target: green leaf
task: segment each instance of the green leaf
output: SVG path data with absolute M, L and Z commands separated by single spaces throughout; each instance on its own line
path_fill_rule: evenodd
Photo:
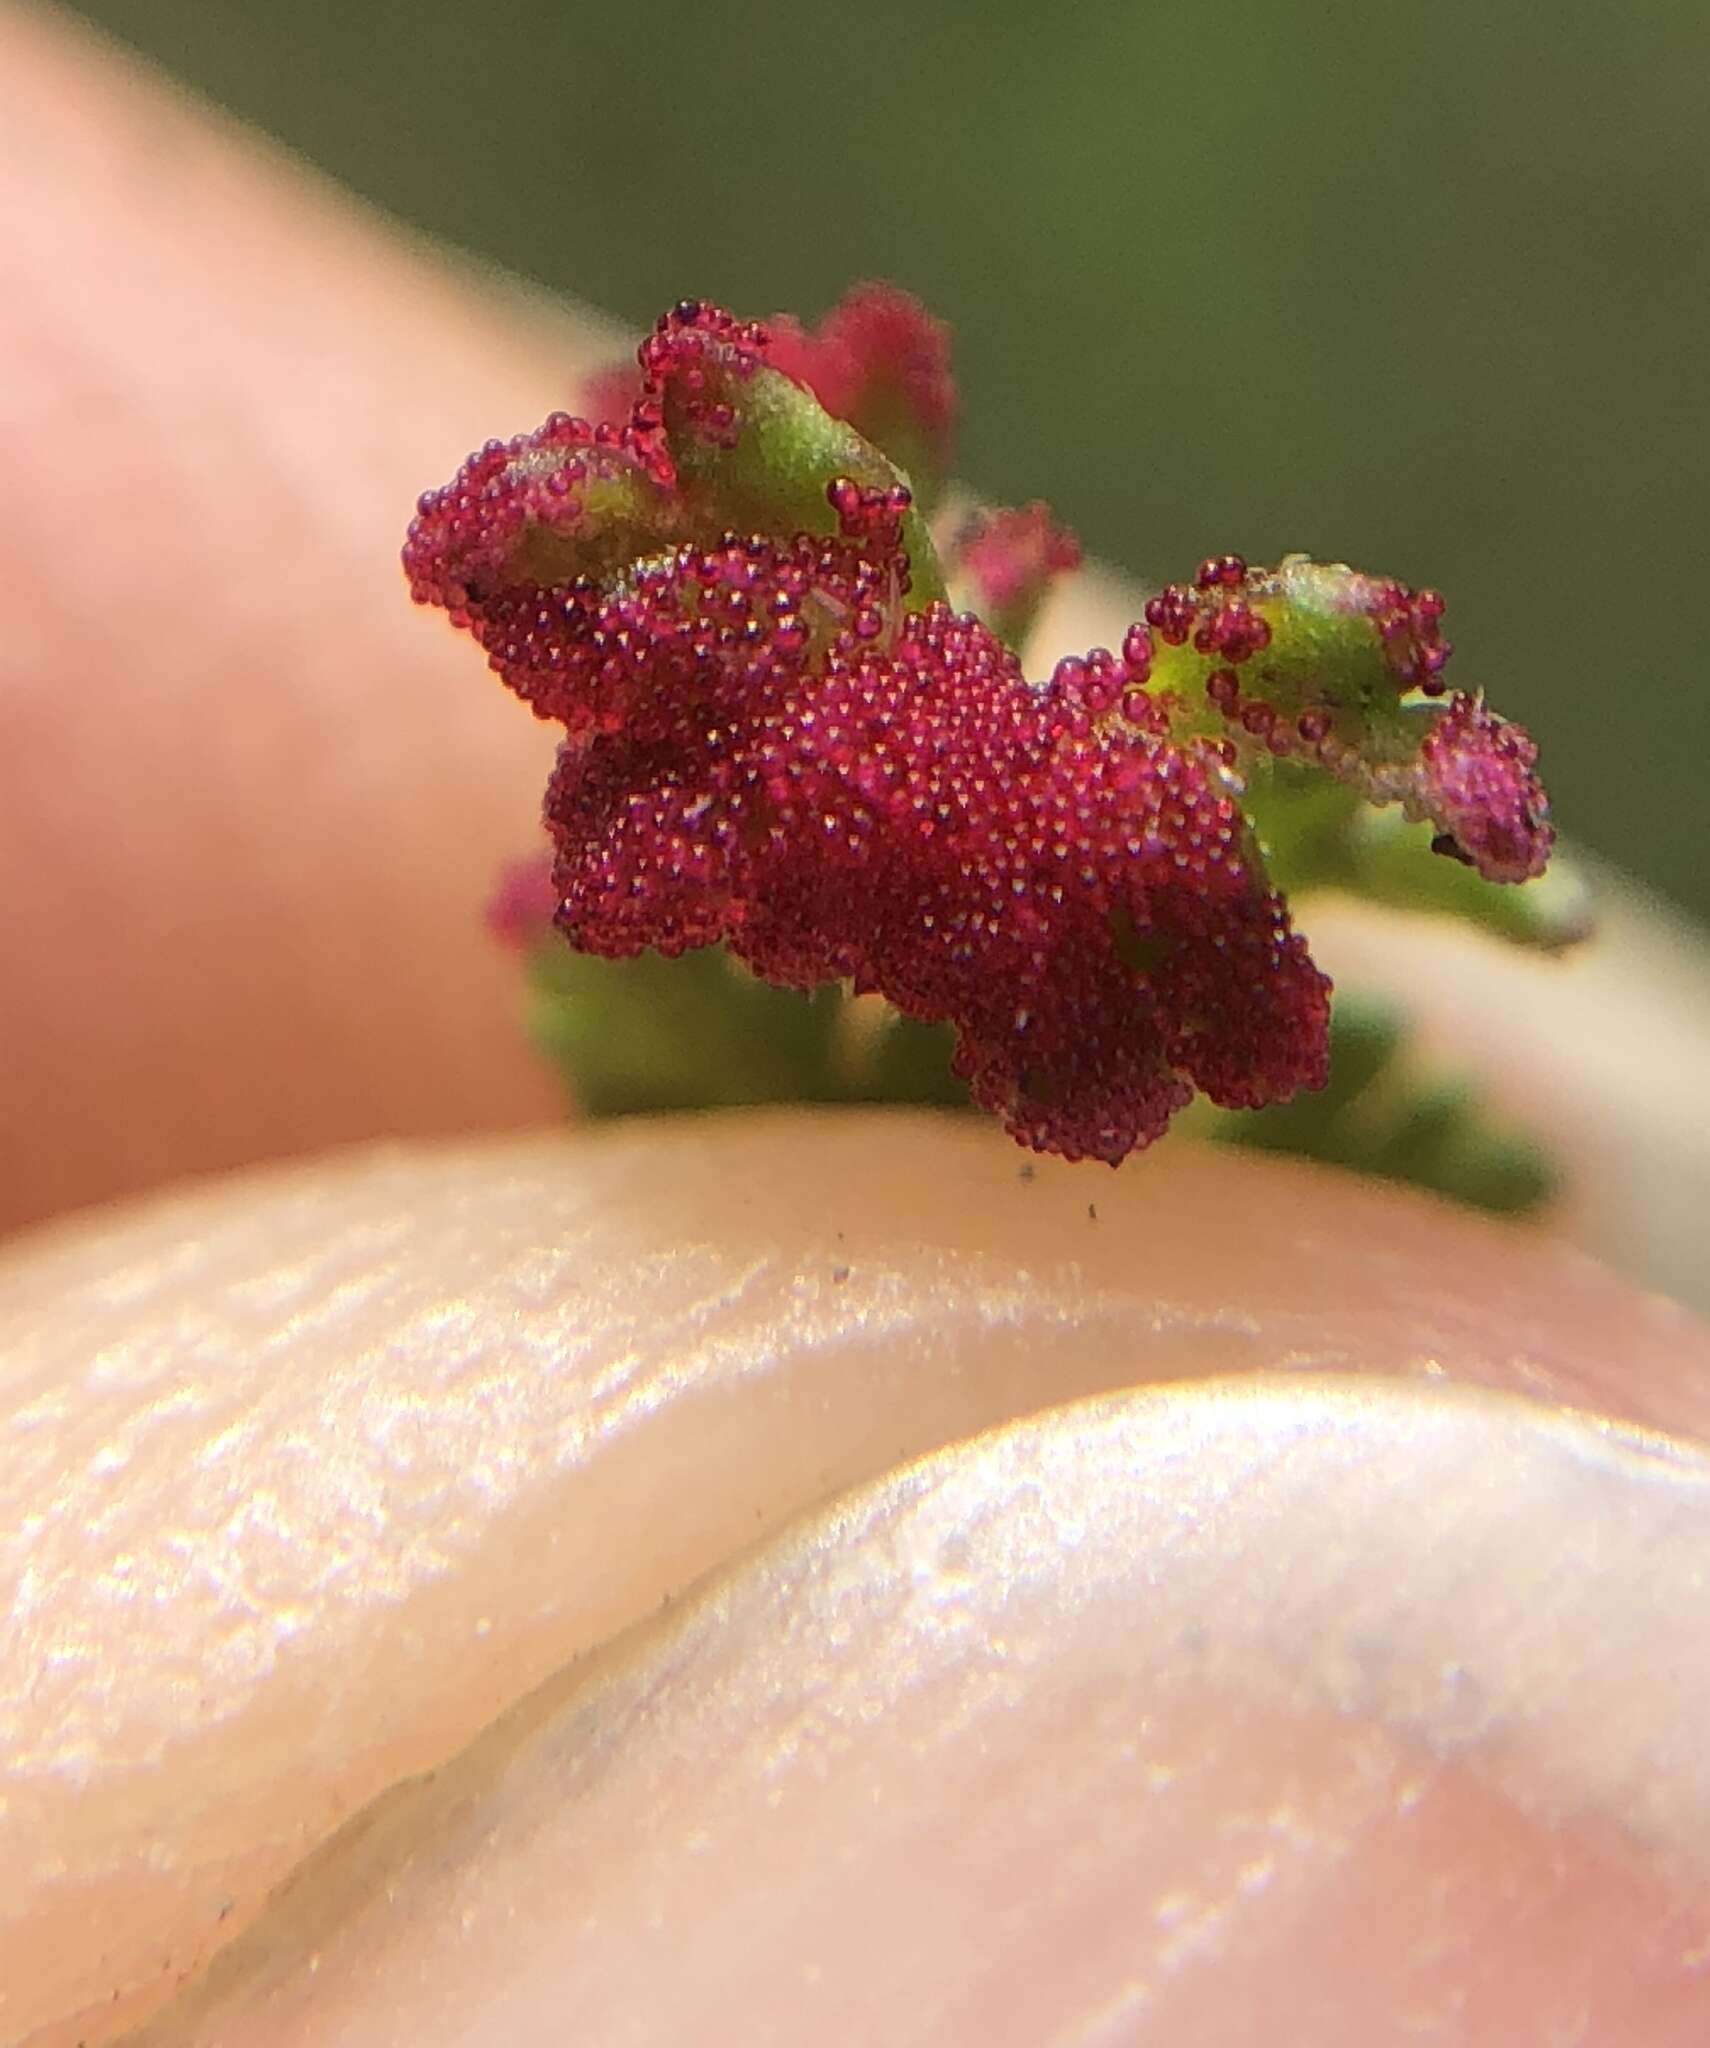
M 947 1027 L 916 1024 L 873 997 L 854 1001 L 836 984 L 805 994 L 763 983 L 716 947 L 669 959 L 650 952 L 620 962 L 581 954 L 548 935 L 529 954 L 531 1037 L 562 1071 L 571 1094 L 595 1117 L 780 1102 L 956 1104 L 967 1098 L 949 1067 L 952 1036 Z
M 1221 1142 L 1301 1156 L 1432 1191 L 1474 1207 L 1502 1214 L 1526 1214 L 1544 1205 L 1556 1191 L 1557 1178 L 1541 1146 L 1492 1117 L 1473 1086 L 1463 1078 L 1424 1070 L 1407 1052 L 1405 1026 L 1398 1012 L 1379 1002 L 1338 990 L 1333 1015 L 1330 1083 L 1324 1090 L 1275 1109 L 1253 1112 L 1215 1112 L 1201 1123 L 1207 1134 Z
M 900 1104 L 967 1107 L 966 1089 L 949 1067 L 953 1038 L 947 1027 L 908 1020 L 874 998 L 852 999 L 838 986 L 802 994 L 761 983 L 716 947 L 670 960 L 653 953 L 615 962 L 576 953 L 552 938 L 530 954 L 531 1031 L 589 1115 L 604 1117 L 783 1102 Z M 1220 1142 L 1304 1157 L 1431 1190 L 1472 1206 L 1501 1213 L 1525 1213 L 1542 1205 L 1555 1190 L 1555 1177 L 1538 1145 L 1493 1121 L 1466 1081 L 1421 1073 L 1407 1056 L 1404 1022 L 1390 1006 L 1339 991 L 1334 1011 L 1331 1078 L 1326 1090 L 1260 1113 L 1202 1111 L 1186 1121 Z
M 685 428 L 681 404 L 667 392 L 666 427 L 685 502 L 694 508 L 696 526 L 705 536 L 727 529 L 741 532 L 834 534 L 839 522 L 827 499 L 828 486 L 842 476 L 868 489 L 888 489 L 907 480 L 882 451 L 847 423 L 828 414 L 813 395 L 780 372 L 764 366 L 721 377 L 714 361 L 697 405 L 712 397 L 730 405 L 736 427 L 727 442 Z M 904 516 L 901 535 L 913 578 L 909 604 L 918 610 L 945 596 L 944 572 L 918 502 Z
M 1252 767 L 1244 805 L 1257 830 L 1273 882 L 1291 902 L 1301 902 L 1313 890 L 1332 889 L 1393 908 L 1451 916 L 1511 942 L 1547 951 L 1559 951 L 1588 937 L 1594 922 L 1591 889 L 1569 853 L 1558 845 L 1545 875 L 1517 885 L 1493 886 L 1465 865 L 1432 852 L 1433 827 L 1408 821 L 1399 810 L 1373 810 L 1356 791 L 1295 762 L 1259 760 Z M 1310 938 L 1310 919 L 1301 920 Z
M 955 1036 L 949 1025 L 924 1023 L 902 1016 L 886 1005 L 883 1027 L 875 1034 L 869 1058 L 851 1075 L 849 1100 L 865 1102 L 970 1107 L 966 1086 L 950 1069 Z
M 529 959 L 531 1036 L 562 1069 L 573 1094 L 592 1115 L 605 1116 L 822 1098 L 841 995 L 834 987 L 807 995 L 772 987 L 735 967 L 721 949 L 708 949 L 671 960 L 652 952 L 618 962 L 576 953 L 554 936 L 534 948 Z

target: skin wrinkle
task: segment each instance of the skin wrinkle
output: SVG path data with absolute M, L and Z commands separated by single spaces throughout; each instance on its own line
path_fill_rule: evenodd
M 1710 1463 L 1682 1446 L 1666 1457 L 1508 1399 L 1460 1388 L 1422 1407 L 1394 1382 L 1238 1380 L 1091 1400 L 952 1447 L 787 1530 L 676 1613 L 546 1684 L 440 1774 L 390 1796 L 143 2041 L 236 2048 L 419 2040 L 432 1997 L 436 2040 L 550 2041 L 567 2009 L 593 2042 L 702 2037 L 690 2015 L 739 2014 L 743 2042 L 1071 2039 L 1074 2004 L 1121 1953 L 1139 2040 L 1275 2041 L 1278 1981 L 1324 1917 L 1353 1918 L 1368 1948 L 1286 2001 L 1293 2039 L 1367 2044 L 1390 2038 L 1399 2001 L 1414 2040 L 1542 2045 L 1581 2016 L 1592 2039 L 1695 2042 L 1710 2015 L 1710 1976 L 1690 1956 L 1710 1931 L 1709 1786 L 1693 1731 L 1706 1651 L 1700 1636 L 1679 1652 L 1665 1627 L 1704 1575 Z M 1434 1881 L 1445 1838 L 1474 1841 L 1522 1960 L 1491 1977 L 1462 1877 Z M 1511 1619 L 1542 1601 L 1575 1653 L 1541 1665 Z M 1351 1898 L 1341 1871 L 1352 1854 L 1378 1858 L 1394 1891 Z M 1222 1827 L 1181 1829 L 1177 1807 L 1211 1786 L 1225 1793 Z M 1433 1676 L 1451 1663 L 1481 1704 L 1475 1729 Z M 782 1903 L 763 1925 L 742 1917 L 757 1887 Z M 1050 1859 L 1000 1854 L 1044 1830 Z M 779 1994 L 779 1957 L 815 1957 Z M 1350 1669 L 1370 1688 L 1356 1707 L 1345 1696 Z M 1397 1593 L 1423 1560 L 1419 1599 Z M 1026 1776 L 1049 1756 L 1049 1793 Z M 1033 1969 L 1042 1941 L 1062 1967 Z
M 52 1580 L 52 1602 L 0 1659 L 4 1747 L 21 1761 L 0 1826 L 0 1865 L 26 1859 L 0 1932 L 0 1988 L 19 1981 L 25 1957 L 65 2011 L 89 1966 L 73 1935 L 105 1896 L 115 1979 L 130 1988 L 238 1931 L 269 1888 L 343 1816 L 399 1777 L 440 1763 L 528 1687 L 803 1508 L 906 1457 L 1053 1401 L 1139 1380 L 1331 1360 L 1365 1372 L 1449 1371 L 1501 1387 L 1546 1382 L 1576 1404 L 1700 1433 L 1710 1415 L 1710 1335 L 1548 1240 L 1319 1171 L 1182 1147 L 1101 1178 L 1098 1223 L 1087 1219 L 1084 1173 L 1044 1161 L 1024 1180 L 1003 1136 L 976 1121 L 933 1115 L 781 1113 L 678 1120 L 415 1154 L 383 1152 L 181 1193 L 129 1217 L 44 1231 L 0 1261 L 0 1347 L 12 1416 L 63 1384 L 79 1394 L 53 1440 L 0 1414 L 0 1556 Z M 128 1859 L 173 1841 L 173 1880 L 129 1900 Z M 85 1886 L 48 1880 L 64 1857 L 91 1873 Z M 313 1314 L 314 1289 L 341 1299 L 335 1319 Z M 99 1453 L 123 1438 L 129 1461 L 115 1474 Z M 134 1645 L 140 1601 L 150 1654 Z

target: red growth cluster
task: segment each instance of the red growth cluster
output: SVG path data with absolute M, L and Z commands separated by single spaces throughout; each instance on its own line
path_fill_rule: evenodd
M 811 392 L 832 417 L 849 421 L 893 454 L 892 435 L 911 443 L 938 478 L 949 470 L 957 413 L 957 391 L 951 367 L 949 331 L 912 296 L 889 283 L 857 285 L 812 331 L 783 314 L 766 323 L 768 363 Z M 602 368 L 589 379 L 586 396 L 591 419 L 623 423 L 644 389 L 635 362 L 625 361 Z
M 486 906 L 486 923 L 493 936 L 508 946 L 524 950 L 551 927 L 558 907 L 558 895 L 552 880 L 550 864 L 544 857 L 528 856 L 505 863 Z
M 1203 562 L 1194 583 L 1171 584 L 1145 606 L 1147 623 L 1169 649 L 1190 649 L 1211 665 L 1203 680 L 1204 697 L 1227 728 L 1275 755 L 1309 759 L 1350 783 L 1374 803 L 1400 803 L 1410 816 L 1438 826 L 1434 849 L 1463 861 L 1494 882 L 1520 882 L 1542 874 L 1554 842 L 1547 799 L 1536 772 L 1537 748 L 1525 731 L 1496 715 L 1481 699 L 1457 692 L 1419 717 L 1406 699 L 1443 700 L 1450 645 L 1441 635 L 1444 601 L 1438 592 L 1292 557 L 1275 570 L 1250 570 L 1240 556 L 1226 555 Z M 1380 657 L 1384 688 L 1378 690 L 1356 652 L 1367 645 Z M 1347 628 L 1353 650 L 1336 647 L 1339 627 Z
M 1518 882 L 1542 873 L 1553 840 L 1545 797 L 1535 771 L 1537 747 L 1524 730 L 1499 717 L 1481 700 L 1457 692 L 1421 745 L 1420 810 L 1440 827 L 1435 849 L 1463 860 L 1490 880 Z
M 856 286 L 812 332 L 785 315 L 768 322 L 770 363 L 812 392 L 829 414 L 854 423 L 888 450 L 887 421 L 902 424 L 920 441 L 936 475 L 947 471 L 956 422 L 957 396 L 951 365 L 949 331 L 911 295 L 883 282 Z
M 1192 584 L 1170 584 L 1145 607 L 1148 620 L 1171 645 L 1182 645 L 1191 638 L 1196 650 L 1239 662 L 1270 645 L 1270 627 L 1251 610 L 1250 598 L 1277 595 L 1280 579 L 1263 571 L 1254 573 L 1240 555 L 1226 554 L 1203 561 Z M 1443 694 L 1441 673 L 1453 649 L 1440 635 L 1445 602 L 1435 590 L 1414 590 L 1400 582 L 1338 569 L 1316 573 L 1332 578 L 1335 609 L 1367 619 L 1394 679 L 1403 688 L 1416 688 L 1429 697 Z
M 1029 617 L 1054 581 L 1080 567 L 1081 549 L 1074 535 L 1058 525 L 1045 504 L 1037 504 L 976 515 L 958 539 L 955 558 L 958 569 L 971 581 L 981 610 L 988 617 Z
M 802 343 L 689 301 L 665 317 L 640 351 L 642 386 L 627 423 L 596 427 L 558 415 L 537 432 L 473 456 L 450 485 L 421 499 L 404 555 L 415 596 L 443 607 L 482 644 L 493 667 L 542 716 L 566 728 L 547 798 L 557 925 L 578 949 L 614 957 L 724 943 L 757 973 L 804 989 L 836 978 L 883 993 L 906 1015 L 950 1022 L 958 1034 L 955 1064 L 981 1102 L 1025 1145 L 1114 1163 L 1159 1135 L 1196 1087 L 1224 1106 L 1257 1107 L 1323 1084 L 1330 991 L 1269 884 L 1239 801 L 1234 747 L 1221 731 L 1183 731 L 1170 690 L 1151 691 L 1155 636 L 1168 646 L 1204 632 L 1209 653 L 1248 660 L 1266 644 L 1243 564 L 1209 564 L 1194 592 L 1167 592 L 1118 653 L 1062 662 L 1042 685 L 986 625 L 942 602 L 911 603 L 910 493 L 836 474 L 815 487 L 816 521 L 802 516 L 800 531 L 736 528 L 727 516 L 748 473 L 716 462 L 743 440 L 751 381 L 771 376 L 776 355 L 800 375 Z M 1503 740 L 1474 710 L 1440 735 L 1438 770 L 1475 857 L 1508 860 Z M 754 381 L 753 417 L 774 402 Z

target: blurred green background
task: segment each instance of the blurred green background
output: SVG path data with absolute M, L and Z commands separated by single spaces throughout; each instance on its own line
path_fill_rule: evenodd
M 916 290 L 956 326 L 965 406 L 963 471 L 994 497 L 1047 497 L 1093 549 L 1160 579 L 1226 547 L 1263 559 L 1295 547 L 1446 588 L 1458 676 L 1536 730 L 1565 828 L 1710 916 L 1710 871 L 1699 862 L 1706 691 L 1705 337 L 1710 330 L 1710 0 L 1520 7 L 1483 0 L 1226 0 L 1218 6 L 982 4 L 597 8 L 549 0 L 89 0 L 79 10 L 406 219 L 637 322 L 686 293 L 816 316 L 855 277 L 891 276 Z

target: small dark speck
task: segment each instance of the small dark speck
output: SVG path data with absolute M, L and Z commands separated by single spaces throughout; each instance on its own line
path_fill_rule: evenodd
M 1088 1219 L 1096 1223 L 1098 1219 L 1096 1204 L 1089 1202 L 1087 1209 Z
M 840 1284 L 847 1281 L 850 1275 L 850 1268 L 844 1264 L 832 1268 L 830 1276 L 831 1280 L 834 1284 Z
M 1030 1183 L 1036 1178 L 1036 1168 L 1032 1162 L 1025 1162 L 1020 1166 L 1018 1176 L 1023 1183 Z

